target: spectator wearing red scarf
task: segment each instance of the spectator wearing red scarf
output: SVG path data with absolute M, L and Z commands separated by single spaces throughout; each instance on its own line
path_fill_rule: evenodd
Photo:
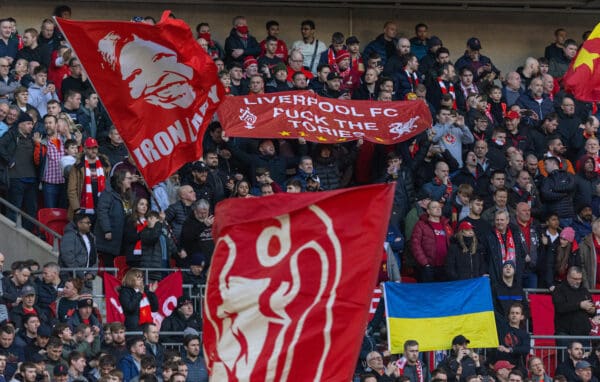
M 121 288 L 119 291 L 119 300 L 125 316 L 125 326 L 127 331 L 141 331 L 142 325 L 153 322 L 152 313 L 158 311 L 158 300 L 155 294 L 158 284 L 155 282 L 145 286 L 144 283 L 144 273 L 139 269 L 133 268 L 128 271 L 123 279 Z

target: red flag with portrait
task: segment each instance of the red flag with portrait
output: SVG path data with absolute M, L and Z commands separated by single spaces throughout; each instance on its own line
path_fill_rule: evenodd
M 564 76 L 563 81 L 565 89 L 570 92 L 579 100 L 591 102 L 600 102 L 600 24 L 598 24 L 583 44 Z
M 213 381 L 351 381 L 366 327 L 374 285 L 376 281 L 394 193 L 394 184 L 381 184 L 335 191 L 295 194 L 281 193 L 255 199 L 228 199 L 218 204 L 213 229 L 216 245 L 213 255 L 205 296 L 203 334 L 204 355 Z
M 187 162 L 199 159 L 202 154 L 202 141 L 205 130 L 225 93 L 224 89 L 217 76 L 217 68 L 210 56 L 197 44 L 188 25 L 182 20 L 169 18 L 170 11 L 166 11 L 157 25 L 117 21 L 78 21 L 56 18 L 57 23 L 78 57 L 143 176 L 150 187 L 163 180 Z

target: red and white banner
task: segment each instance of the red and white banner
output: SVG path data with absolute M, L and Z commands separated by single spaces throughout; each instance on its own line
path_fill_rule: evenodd
M 420 100 L 391 102 L 343 100 L 320 97 L 309 91 L 297 91 L 268 94 L 227 97 L 218 109 L 218 115 L 225 132 L 230 137 L 272 138 L 285 139 L 300 138 L 319 143 L 338 143 L 362 138 L 376 143 L 392 144 L 404 141 L 432 126 L 431 114 L 426 104 Z
M 181 20 L 169 18 L 167 10 L 158 24 L 154 26 L 142 23 L 109 21 L 78 21 L 56 18 L 58 24 L 77 55 L 141 172 L 150 187 L 163 180 L 187 162 L 196 160 L 202 155 L 202 140 L 205 129 L 224 95 L 224 89 L 217 76 L 217 68 L 213 61 L 194 39 L 189 26 Z
M 177 308 L 177 300 L 183 293 L 182 286 L 183 282 L 181 270 L 172 273 L 159 282 L 155 293 L 157 297 L 159 305 L 158 312 L 152 312 L 154 322 L 159 326 L 163 319 L 171 314 Z M 103 277 L 105 292 L 106 318 L 106 322 L 124 322 L 124 317 L 122 307 L 119 300 L 119 289 L 121 286 L 121 281 L 107 272 L 103 272 Z
M 327 192 L 295 194 L 282 193 L 255 199 L 228 199 L 218 204 L 213 232 L 216 244 L 207 285 L 204 309 L 203 342 L 205 358 L 213 381 L 351 381 L 366 327 L 373 290 L 378 274 L 382 247 L 387 231 L 387 218 L 390 214 L 395 185 L 381 184 Z

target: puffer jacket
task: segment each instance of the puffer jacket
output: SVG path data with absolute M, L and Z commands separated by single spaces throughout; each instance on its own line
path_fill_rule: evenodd
M 546 212 L 554 212 L 558 214 L 559 218 L 573 218 L 575 214 L 572 196 L 575 190 L 575 177 L 563 170 L 555 170 L 542 181 L 540 193 L 542 199 L 546 207 Z
M 419 219 L 414 228 L 410 240 L 412 253 L 417 262 L 422 266 L 428 265 L 435 266 L 443 266 L 446 260 L 445 256 L 438 256 L 436 252 L 436 240 L 434 230 L 429 221 L 427 214 L 422 214 Z M 446 240 L 448 246 L 453 232 L 448 219 L 442 216 L 440 221 L 443 225 L 446 232 Z
M 485 260 L 486 257 L 484 244 L 480 242 L 477 243 L 476 249 L 474 254 L 471 254 L 469 246 L 469 252 L 465 253 L 457 237 L 456 236 L 451 238 L 448 253 L 446 260 L 446 273 L 449 280 L 462 280 L 480 277 L 487 272 L 487 264 Z

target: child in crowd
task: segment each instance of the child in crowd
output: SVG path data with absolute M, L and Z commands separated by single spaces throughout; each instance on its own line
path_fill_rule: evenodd
M 79 152 L 79 146 L 74 139 L 69 139 L 64 143 L 65 151 L 65 155 L 61 159 L 61 167 L 66 180 L 68 179 L 68 175 L 72 166 L 76 162 Z

